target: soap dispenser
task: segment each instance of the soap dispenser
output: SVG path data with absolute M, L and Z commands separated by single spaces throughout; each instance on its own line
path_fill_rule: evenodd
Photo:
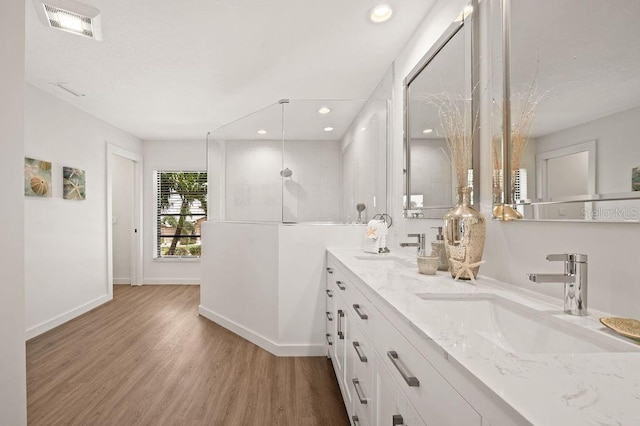
M 439 257 L 438 266 L 438 270 L 445 271 L 449 270 L 449 264 L 444 243 L 443 227 L 432 227 L 433 229 L 437 229 L 438 233 L 436 237 L 436 241 L 431 243 L 432 249 L 431 255 Z

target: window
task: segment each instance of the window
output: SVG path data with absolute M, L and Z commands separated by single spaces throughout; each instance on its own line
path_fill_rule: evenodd
M 207 202 L 207 173 L 202 171 L 156 171 L 157 195 L 157 213 L 156 258 L 169 258 L 200 257 L 201 249 L 201 224 L 206 220 Z

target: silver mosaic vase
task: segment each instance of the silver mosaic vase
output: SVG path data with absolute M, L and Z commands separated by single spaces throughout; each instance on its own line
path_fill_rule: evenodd
M 481 262 L 486 234 L 486 225 L 484 216 L 478 211 L 472 207 L 470 201 L 471 187 L 460 187 L 458 190 L 458 204 L 448 211 L 444 217 L 444 237 L 446 254 L 448 259 L 452 259 L 462 263 L 471 264 Z M 461 267 L 454 262 L 449 261 L 449 270 L 453 278 L 456 277 Z M 463 271 L 459 278 L 466 280 L 472 279 L 469 275 L 468 271 Z M 478 274 L 479 266 L 471 268 L 474 278 Z

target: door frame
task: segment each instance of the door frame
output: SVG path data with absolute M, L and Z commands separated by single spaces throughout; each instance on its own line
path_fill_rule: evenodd
M 107 184 L 107 210 L 106 214 L 107 236 L 107 283 L 109 300 L 113 299 L 113 225 L 112 221 L 113 211 L 113 157 L 117 156 L 134 161 L 134 186 L 133 207 L 134 211 L 133 220 L 134 233 L 132 237 L 131 246 L 131 286 L 141 286 L 143 283 L 143 222 L 142 199 L 143 177 L 143 158 L 141 155 L 107 142 L 106 170 L 107 176 L 106 182 Z

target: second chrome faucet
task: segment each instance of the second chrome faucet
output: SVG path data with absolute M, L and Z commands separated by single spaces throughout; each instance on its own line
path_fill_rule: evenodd
M 549 261 L 564 261 L 564 274 L 543 274 L 531 273 L 527 274 L 529 280 L 538 283 L 544 283 L 557 282 L 564 283 L 564 312 L 573 315 L 583 316 L 587 315 L 587 254 L 568 253 L 564 254 L 550 254 L 545 258 Z
M 406 242 L 400 243 L 400 247 L 416 247 L 418 256 L 424 256 L 426 252 L 425 253 L 426 247 L 426 238 L 424 233 L 419 234 L 407 234 L 408 237 L 417 237 L 417 243 L 408 243 Z

